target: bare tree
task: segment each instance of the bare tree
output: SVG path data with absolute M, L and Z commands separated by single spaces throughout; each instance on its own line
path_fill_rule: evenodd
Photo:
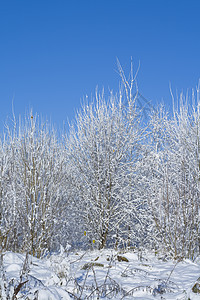
M 52 249 L 55 241 L 55 236 L 58 235 L 56 228 L 64 222 L 64 213 L 66 206 L 64 199 L 65 189 L 65 165 L 62 145 L 59 143 L 53 130 L 49 125 L 40 123 L 38 116 L 33 117 L 32 114 L 25 120 L 24 125 L 15 123 L 13 132 L 8 127 L 8 136 L 4 147 L 1 152 L 1 192 L 3 208 L 1 208 L 2 218 L 2 225 L 9 223 L 6 227 L 7 229 L 6 240 L 1 233 L 2 245 L 7 244 L 6 248 L 18 251 L 30 251 L 33 255 L 40 256 L 47 250 Z
M 149 204 L 152 210 L 152 215 L 154 222 L 154 234 L 153 239 L 158 248 L 163 248 L 173 255 L 194 258 L 199 252 L 199 195 L 199 178 L 200 170 L 199 159 L 200 155 L 199 138 L 199 129 L 200 121 L 198 91 L 197 92 L 197 101 L 195 101 L 193 92 L 193 104 L 192 108 L 187 102 L 181 94 L 179 105 L 171 117 L 161 108 L 157 114 L 154 114 L 151 120 L 151 140 L 145 161 L 146 169 L 146 187 Z
M 143 202 L 138 198 L 137 185 L 137 174 L 139 157 L 141 157 L 141 141 L 143 137 L 143 131 L 140 125 L 140 113 L 137 109 L 133 92 L 135 79 L 132 76 L 130 82 L 127 81 L 121 68 L 120 72 L 125 90 L 125 96 L 122 90 L 116 96 L 111 93 L 107 102 L 103 94 L 101 95 L 97 93 L 94 103 L 87 104 L 83 105 L 82 109 L 77 115 L 75 124 L 71 125 L 70 130 L 69 137 L 66 136 L 66 144 L 68 156 L 68 163 L 71 175 L 71 183 L 75 192 L 73 200 L 74 205 L 71 211 L 76 211 L 78 218 L 80 235 L 78 239 L 85 239 L 89 244 L 95 241 L 100 249 L 108 245 L 113 245 L 117 246 L 123 243 L 129 244 L 136 242 L 136 234 L 142 227 L 144 219 L 141 212 L 144 208 Z

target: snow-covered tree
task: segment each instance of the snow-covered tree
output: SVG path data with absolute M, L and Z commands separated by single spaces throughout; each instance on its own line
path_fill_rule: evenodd
M 20 251 L 29 251 L 34 255 L 41 256 L 45 250 L 52 250 L 58 242 L 59 236 L 58 228 L 60 228 L 65 221 L 66 198 L 64 198 L 65 192 L 65 164 L 63 152 L 63 146 L 59 143 L 53 130 L 47 125 L 40 123 L 38 117 L 30 115 L 23 124 L 15 125 L 13 131 L 8 129 L 7 139 L 4 146 L 1 147 L 1 199 L 2 227 L 7 228 L 6 243 L 5 248 Z
M 90 244 L 95 241 L 99 248 L 111 245 L 120 246 L 124 243 L 132 245 L 138 241 L 138 237 L 142 230 L 145 217 L 142 213 L 144 209 L 144 203 L 138 198 L 137 183 L 138 162 L 141 155 L 141 141 L 143 137 L 143 131 L 140 125 L 140 112 L 137 108 L 136 101 L 137 94 L 133 98 L 133 89 L 134 79 L 132 76 L 130 84 L 127 82 L 123 73 L 120 73 L 124 76 L 125 98 L 121 91 L 118 95 L 110 94 L 107 101 L 103 95 L 96 93 L 95 103 L 85 104 L 77 115 L 75 124 L 71 125 L 70 130 L 69 137 L 66 137 L 66 145 L 68 156 L 68 163 L 71 175 L 71 182 L 74 193 L 72 210 L 78 217 L 76 224 L 76 228 L 79 232 L 79 240 L 85 240 Z
M 175 256 L 181 256 L 193 258 L 199 253 L 199 218 L 200 192 L 199 188 L 200 164 L 200 146 L 199 142 L 200 134 L 200 104 L 198 96 L 199 90 L 197 90 L 197 101 L 194 100 L 194 92 L 193 95 L 193 103 L 192 107 L 188 104 L 186 99 L 181 94 L 179 105 L 174 111 L 171 117 L 161 108 L 157 114 L 154 114 L 151 120 L 151 141 L 146 155 L 144 172 L 146 176 L 146 194 L 151 208 L 154 225 L 153 243 L 159 248 L 163 248 Z
M 13 212 L 15 208 L 15 202 L 14 204 L 11 200 L 10 188 L 9 190 L 8 188 L 11 183 L 10 177 L 11 159 L 11 151 L 9 151 L 9 148 L 5 140 L 5 136 L 0 142 L 0 250 L 5 249 L 8 242 L 8 235 L 9 237 L 12 231 L 13 231 L 14 219 L 11 215 L 13 216 Z

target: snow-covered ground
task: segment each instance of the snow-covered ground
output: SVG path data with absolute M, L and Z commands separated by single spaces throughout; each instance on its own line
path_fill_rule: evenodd
M 12 299 L 13 294 L 17 294 L 15 299 L 37 299 L 41 300 L 80 299 L 135 299 L 139 300 L 152 299 L 164 299 L 195 300 L 200 299 L 200 294 L 196 294 L 192 292 L 192 288 L 195 284 L 200 276 L 200 261 L 191 262 L 190 260 L 184 260 L 179 262 L 156 257 L 152 254 L 147 252 L 140 253 L 136 252 L 121 253 L 110 250 L 104 250 L 100 251 L 94 250 L 93 251 L 68 253 L 67 254 L 63 251 L 58 255 L 52 255 L 48 258 L 40 259 L 10 252 L 4 253 L 0 276 L 1 284 L 0 299 Z

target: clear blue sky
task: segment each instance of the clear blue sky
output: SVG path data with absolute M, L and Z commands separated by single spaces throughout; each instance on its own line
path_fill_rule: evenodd
M 95 90 L 96 86 L 118 90 L 119 77 L 116 71 L 116 57 L 118 57 L 126 72 L 129 70 L 131 55 L 136 69 L 140 60 L 140 69 L 138 77 L 139 90 L 143 96 L 155 103 L 163 101 L 169 106 L 170 100 L 169 85 L 170 81 L 174 91 L 195 87 L 200 77 L 200 0 L 194 0 L 70 0 L 1 0 L 0 5 L 0 129 L 7 116 L 12 115 L 12 99 L 14 99 L 15 116 L 22 115 L 31 108 L 60 127 L 67 118 L 72 119 L 76 110 L 80 105 L 80 101 L 86 94 L 90 96 Z

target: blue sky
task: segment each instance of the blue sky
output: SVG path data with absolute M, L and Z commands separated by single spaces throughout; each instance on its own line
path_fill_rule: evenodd
M 174 92 L 181 92 L 196 86 L 200 77 L 200 0 L 194 0 L 75 0 L 47 0 L 1 0 L 0 5 L 0 129 L 7 118 L 12 115 L 12 100 L 13 100 L 16 118 L 19 114 L 23 115 L 32 108 L 36 112 L 49 119 L 58 127 L 62 127 L 63 121 L 73 119 L 75 112 L 80 106 L 80 101 L 86 94 L 90 97 L 96 87 L 117 90 L 119 85 L 119 77 L 117 73 L 116 57 L 118 57 L 125 71 L 129 72 L 130 60 L 132 56 L 135 69 L 140 65 L 140 70 L 137 79 L 140 93 L 155 104 L 163 101 L 170 107 L 171 99 L 169 89 L 170 81 Z

